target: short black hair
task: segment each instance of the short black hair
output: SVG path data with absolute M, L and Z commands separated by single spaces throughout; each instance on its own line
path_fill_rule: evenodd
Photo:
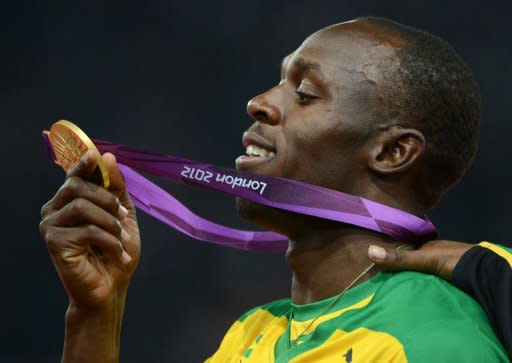
M 402 40 L 406 44 L 397 51 L 399 65 L 383 70 L 384 77 L 385 113 L 387 123 L 395 121 L 399 124 L 417 128 L 424 134 L 427 144 L 426 156 L 433 174 L 430 183 L 437 186 L 439 194 L 446 191 L 449 187 L 458 182 L 470 165 L 478 147 L 480 116 L 480 95 L 473 73 L 451 45 L 438 37 L 427 32 L 380 17 L 366 17 L 357 19 L 386 34 Z

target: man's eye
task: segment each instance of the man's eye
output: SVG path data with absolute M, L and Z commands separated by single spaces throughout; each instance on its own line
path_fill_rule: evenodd
M 295 92 L 297 96 L 299 104 L 304 105 L 311 101 L 311 100 L 315 98 L 315 96 L 309 94 L 301 91 L 300 90 L 296 90 Z

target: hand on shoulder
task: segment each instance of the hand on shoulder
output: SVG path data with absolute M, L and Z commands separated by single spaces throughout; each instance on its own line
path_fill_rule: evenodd
M 369 247 L 368 254 L 370 259 L 380 266 L 389 270 L 410 270 L 437 275 L 449 281 L 456 265 L 464 253 L 474 246 L 473 244 L 446 240 L 435 240 L 426 243 L 417 250 L 392 250 L 373 245 Z

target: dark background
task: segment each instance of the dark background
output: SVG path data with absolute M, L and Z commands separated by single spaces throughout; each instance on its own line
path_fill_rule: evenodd
M 63 173 L 46 158 L 39 133 L 61 117 L 73 120 L 94 137 L 232 167 L 234 158 L 242 152 L 241 133 L 250 123 L 244 109 L 248 99 L 278 82 L 280 58 L 295 49 L 308 34 L 326 25 L 364 15 L 381 15 L 436 33 L 454 45 L 476 73 L 483 97 L 481 148 L 473 166 L 461 184 L 449 193 L 431 216 L 445 238 L 473 241 L 483 240 L 506 241 L 510 236 L 510 148 L 509 86 L 512 81 L 511 1 L 326 1 L 163 1 L 132 2 L 91 0 L 87 1 L 32 1 L 3 4 L 0 26 L 0 120 L 2 128 L 2 213 L 0 362 L 56 362 L 59 358 L 63 334 L 63 315 L 68 302 L 38 232 L 40 207 L 62 183 Z M 143 242 L 142 260 L 129 293 L 123 336 L 122 362 L 198 362 L 214 351 L 227 327 L 247 308 L 288 295 L 290 275 L 282 256 L 250 254 L 212 246 L 188 238 L 140 213 Z M 230 226 L 248 227 L 235 215 L 232 198 L 161 182 L 197 213 Z

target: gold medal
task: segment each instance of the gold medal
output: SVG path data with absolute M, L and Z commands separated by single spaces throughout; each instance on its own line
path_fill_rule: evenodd
M 77 164 L 85 153 L 89 150 L 93 150 L 98 156 L 98 164 L 92 176 L 92 181 L 102 186 L 107 189 L 110 185 L 110 180 L 109 175 L 100 153 L 90 138 L 77 126 L 71 122 L 66 120 L 61 120 L 56 122 L 51 126 L 50 131 L 43 131 L 48 137 L 56 157 L 55 163 L 62 167 L 66 172 Z

